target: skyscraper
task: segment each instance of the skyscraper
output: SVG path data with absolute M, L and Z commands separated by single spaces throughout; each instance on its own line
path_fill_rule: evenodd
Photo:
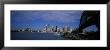
M 68 31 L 68 27 L 66 25 L 63 29 L 63 32 L 67 32 Z
M 54 32 L 52 30 L 52 26 L 49 24 L 47 25 L 46 26 L 46 32 Z
M 57 27 L 56 25 L 55 32 L 57 32 Z

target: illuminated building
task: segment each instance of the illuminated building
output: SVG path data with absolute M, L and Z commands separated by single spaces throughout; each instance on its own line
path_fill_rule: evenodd
M 46 33 L 47 32 L 53 32 L 53 26 L 52 26 L 49 24 L 45 26 Z
M 68 32 L 68 27 L 66 25 L 63 29 L 63 32 Z

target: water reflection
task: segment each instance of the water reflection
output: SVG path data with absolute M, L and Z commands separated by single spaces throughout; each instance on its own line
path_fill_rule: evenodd
M 61 36 L 63 34 L 55 33 L 43 33 L 31 32 L 12 32 L 11 35 L 11 40 L 64 40 L 65 38 Z

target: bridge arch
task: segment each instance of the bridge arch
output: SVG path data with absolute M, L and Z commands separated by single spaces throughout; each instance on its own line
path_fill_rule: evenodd
M 92 25 L 96 25 L 97 29 L 98 27 L 98 32 L 100 32 L 100 11 L 84 11 L 81 16 L 80 22 L 78 30 L 80 31 L 78 32 L 82 32 L 82 30 Z

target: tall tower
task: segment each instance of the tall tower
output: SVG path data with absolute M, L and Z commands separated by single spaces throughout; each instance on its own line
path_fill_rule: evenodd
M 56 25 L 55 32 L 57 32 L 57 27 Z
M 66 25 L 63 29 L 64 32 L 68 32 L 68 27 Z

